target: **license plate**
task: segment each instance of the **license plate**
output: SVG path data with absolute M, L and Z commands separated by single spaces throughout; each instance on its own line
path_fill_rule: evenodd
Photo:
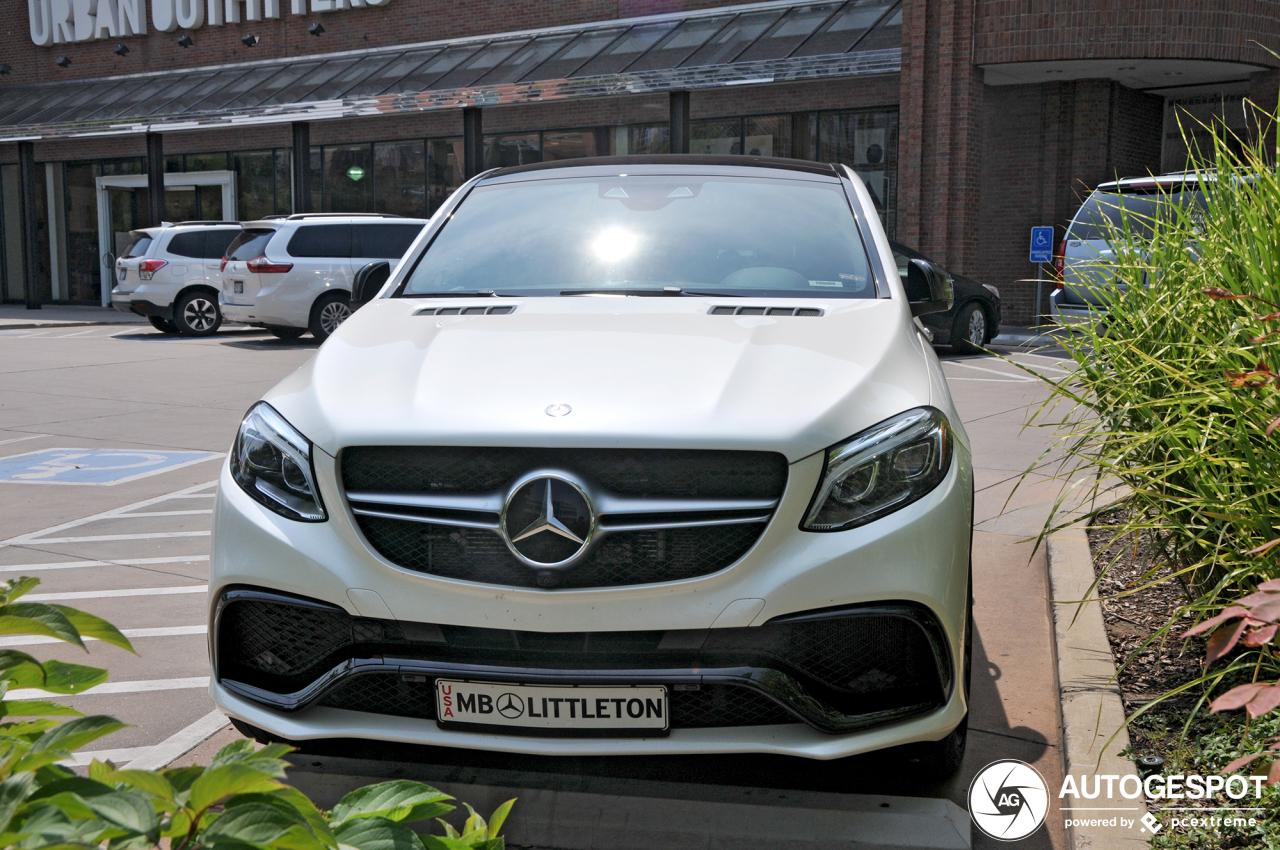
M 669 724 L 669 706 L 666 687 L 660 686 L 588 686 L 576 687 L 498 684 L 439 679 L 436 683 L 437 719 L 443 725 L 459 724 L 549 730 L 596 732 L 603 730 L 641 730 L 666 731 Z
M 233 281 L 233 294 L 243 294 L 244 290 L 244 281 Z
M 122 282 L 126 280 L 128 275 L 128 271 L 126 267 L 119 270 L 119 278 Z

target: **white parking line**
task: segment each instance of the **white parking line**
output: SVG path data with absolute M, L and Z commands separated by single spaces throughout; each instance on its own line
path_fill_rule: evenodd
M 1002 376 L 1008 379 L 1015 380 L 1022 382 L 1033 382 L 1035 379 L 1024 374 L 1012 373 L 975 365 L 958 361 L 950 361 L 949 365 L 971 369 Z
M 0 440 L 0 445 L 2 445 L 40 438 L 48 436 L 43 434 L 34 434 L 36 435 L 23 436 L 25 437 L 12 438 L 4 440 Z
M 127 514 L 123 514 L 118 518 L 122 519 L 127 518 L 135 518 L 166 517 L 179 516 L 202 515 L 209 515 L 213 513 L 213 509 L 196 509 L 194 510 L 154 511 L 132 512 Z
M 154 596 L 206 593 L 208 589 L 208 585 L 197 585 L 193 586 L 159 587 L 67 592 L 43 593 L 29 594 L 21 598 L 26 601 L 37 602 L 49 602 L 53 601 Z
M 172 498 L 178 498 L 191 494 L 196 494 L 215 486 L 218 482 L 210 481 L 167 494 L 155 497 L 96 514 L 6 539 L 0 541 L 0 547 L 39 542 L 53 542 L 44 536 L 78 527 L 94 522 L 117 517 L 142 508 L 161 503 Z M 142 539 L 133 537 L 127 537 L 121 539 Z
M 131 641 L 143 638 L 201 635 L 207 634 L 207 625 L 150 628 L 128 629 L 121 629 L 122 634 Z M 0 637 L 0 647 L 11 647 L 63 643 L 57 638 L 41 636 L 29 636 Z M 84 642 L 97 641 L 97 638 L 85 637 Z
M 221 711 L 215 710 L 151 748 L 147 753 L 135 758 L 124 765 L 125 769 L 155 770 L 164 767 L 187 753 L 224 728 L 229 724 L 229 720 Z
M 17 564 L 19 565 L 0 565 L 0 573 L 48 571 L 113 566 L 143 566 L 163 564 L 209 561 L 209 555 L 193 555 L 189 556 L 122 559 L 112 561 L 98 560 L 89 560 L 66 562 Z
M 139 540 L 194 537 L 210 537 L 210 531 L 187 531 L 185 532 L 168 532 L 108 535 L 74 536 L 55 538 L 38 538 L 22 541 L 31 544 L 61 544 Z
M 101 762 L 110 761 L 117 765 L 131 761 L 147 754 L 154 747 L 135 747 L 81 752 L 75 753 L 72 759 L 62 761 L 58 763 L 70 767 L 86 767 L 95 759 Z
M 210 681 L 210 676 L 171 679 L 106 682 L 73 695 L 50 694 L 42 690 L 34 688 L 15 689 L 6 693 L 5 699 L 27 700 L 38 699 L 52 699 L 73 696 L 100 695 L 150 692 L 159 691 L 208 688 Z

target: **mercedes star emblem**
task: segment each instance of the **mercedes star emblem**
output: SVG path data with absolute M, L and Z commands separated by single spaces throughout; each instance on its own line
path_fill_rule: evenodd
M 507 692 L 499 696 L 496 703 L 497 711 L 505 718 L 510 719 L 514 719 L 518 718 L 524 714 L 524 708 L 522 700 L 513 693 Z
M 535 567 L 552 567 L 565 565 L 579 557 L 589 545 L 595 525 L 595 517 L 583 487 L 560 473 L 536 473 L 523 479 L 510 493 L 503 508 L 501 531 L 511 551 L 526 564 Z
M 572 410 L 570 405 L 563 403 L 556 403 L 548 406 L 545 411 L 548 416 L 555 417 L 562 417 L 568 415 Z

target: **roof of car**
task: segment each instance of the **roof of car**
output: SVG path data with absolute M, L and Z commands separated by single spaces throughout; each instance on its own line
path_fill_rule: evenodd
M 1202 178 L 1201 174 L 1197 172 L 1175 172 L 1162 175 L 1151 175 L 1143 177 L 1124 178 L 1099 184 L 1096 190 L 1103 191 L 1123 191 L 1127 189 L 1140 190 L 1181 185 L 1187 183 L 1199 183 Z M 1203 175 L 1204 180 L 1210 175 Z
M 242 228 L 278 228 L 289 223 L 302 222 L 318 222 L 341 223 L 356 221 L 367 223 L 410 224 L 424 225 L 427 218 L 405 217 L 391 214 L 375 213 L 306 213 L 285 216 L 281 215 L 268 216 L 257 220 L 241 222 Z
M 829 177 L 839 177 L 835 165 L 810 161 L 775 157 L 731 155 L 677 154 L 658 154 L 578 158 L 536 163 L 495 169 L 485 176 L 491 178 L 556 169 L 600 167 L 624 167 L 640 165 L 662 165 L 704 167 L 761 168 L 793 171 Z

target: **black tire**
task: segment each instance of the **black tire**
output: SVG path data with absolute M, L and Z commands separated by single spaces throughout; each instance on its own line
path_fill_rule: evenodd
M 280 339 L 285 340 L 295 340 L 299 338 L 308 331 L 306 328 L 300 328 L 284 326 L 267 326 L 266 328 L 271 334 Z
M 349 293 L 336 291 L 324 295 L 315 302 L 312 309 L 309 324 L 309 329 L 314 338 L 321 342 L 325 341 L 337 328 L 344 321 L 351 316 L 352 312 L 349 305 Z
M 148 320 L 155 329 L 165 334 L 177 334 L 178 330 L 175 324 L 170 320 L 157 316 L 149 316 Z
M 962 307 L 958 313 L 952 327 L 950 341 L 953 348 L 957 351 L 967 353 L 981 353 L 989 337 L 989 319 L 983 307 L 978 302 L 970 302 Z
M 217 300 L 217 295 L 205 290 L 194 290 L 183 295 L 175 305 L 173 323 L 179 333 L 185 336 L 202 337 L 209 336 L 217 332 L 222 322 L 222 316 Z

